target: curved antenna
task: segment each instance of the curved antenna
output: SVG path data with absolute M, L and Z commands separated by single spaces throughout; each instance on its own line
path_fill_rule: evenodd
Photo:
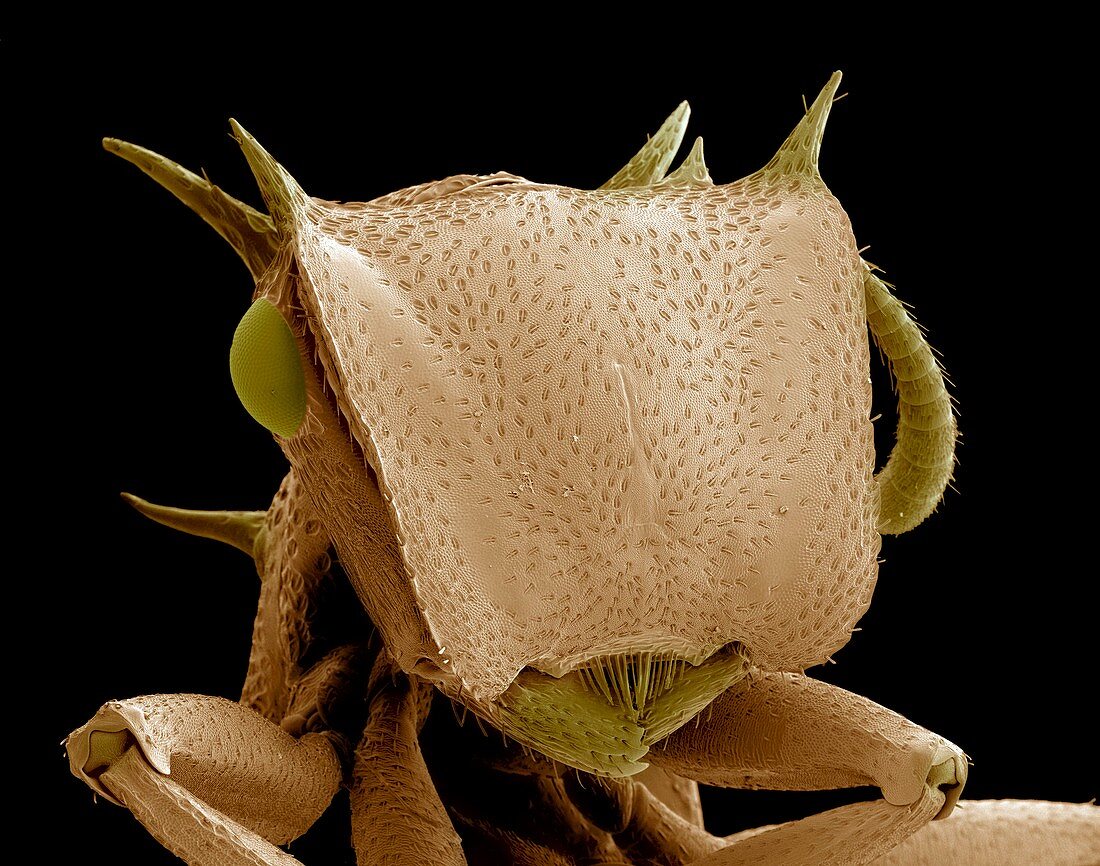
M 875 343 L 885 355 L 896 384 L 899 404 L 896 443 L 885 466 L 874 476 L 880 497 L 878 530 L 884 534 L 901 534 L 920 524 L 937 506 L 952 476 L 957 425 L 941 367 L 919 326 L 909 315 L 902 303 L 893 297 L 885 283 L 866 266 L 863 279 L 869 327 Z

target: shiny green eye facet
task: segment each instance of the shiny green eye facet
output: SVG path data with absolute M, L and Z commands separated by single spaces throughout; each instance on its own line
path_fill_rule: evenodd
M 253 418 L 265 428 L 282 437 L 294 436 L 303 419 L 306 406 L 305 381 L 297 342 L 282 314 L 272 303 L 264 299 L 258 299 L 250 307 L 236 329 L 230 351 L 230 371 L 235 390 L 243 406 Z

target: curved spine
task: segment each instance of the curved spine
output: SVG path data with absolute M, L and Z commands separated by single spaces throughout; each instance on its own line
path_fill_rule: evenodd
M 682 142 L 690 113 L 688 103 L 684 100 L 664 122 L 658 130 L 624 166 L 611 178 L 598 188 L 602 190 L 609 190 L 651 186 L 663 178 Z
M 201 217 L 229 243 L 245 263 L 254 279 L 258 280 L 276 255 L 279 245 L 279 239 L 270 217 L 228 195 L 206 178 L 193 173 L 173 161 L 154 152 L 130 143 L 112 138 L 103 138 L 104 149 L 132 163 Z

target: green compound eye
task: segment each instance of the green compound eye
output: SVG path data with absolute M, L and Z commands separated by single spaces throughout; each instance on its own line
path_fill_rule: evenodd
M 265 428 L 282 437 L 294 436 L 303 419 L 306 406 L 305 381 L 297 343 L 287 323 L 277 308 L 266 299 L 259 299 L 249 308 L 236 329 L 230 351 L 230 371 L 235 390 L 243 406 L 254 419 Z

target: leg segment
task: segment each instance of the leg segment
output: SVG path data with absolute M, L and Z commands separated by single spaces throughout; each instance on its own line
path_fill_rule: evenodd
M 105 704 L 90 722 L 73 732 L 66 741 L 72 772 L 106 799 L 129 808 L 159 842 L 189 863 L 213 866 L 292 863 L 297 861 L 275 847 L 302 835 L 324 811 L 342 781 L 342 767 L 329 737 L 312 733 L 296 739 L 249 708 L 220 698 L 195 695 L 154 695 Z
M 727 787 L 784 790 L 811 790 L 870 785 L 879 786 L 887 803 L 901 807 L 918 802 L 929 785 L 943 789 L 946 796 L 940 818 L 950 813 L 966 780 L 967 766 L 964 754 L 949 741 L 860 696 L 799 674 L 755 672 L 715 700 L 709 716 L 697 726 L 688 724 L 651 749 L 646 758 L 668 770 L 707 783 Z
M 885 855 L 873 861 L 873 866 L 939 866 L 946 863 L 964 863 L 970 866 L 1085 866 L 1100 863 L 1100 808 L 1092 804 L 1074 804 L 1038 801 L 998 800 L 982 801 L 963 800 L 950 820 L 927 825 Z
M 302 490 L 295 473 L 291 472 L 285 478 L 268 511 L 254 550 L 257 570 L 261 578 L 261 586 L 248 669 L 240 701 L 278 724 L 286 711 L 291 686 L 301 673 L 300 662 L 313 643 L 312 620 L 322 586 L 330 577 L 329 541 L 309 500 Z
M 289 866 L 300 862 L 256 833 L 192 796 L 182 786 L 152 768 L 137 747 L 131 746 L 101 774 L 100 778 L 121 804 L 128 808 L 164 847 L 188 863 L 233 866 Z
M 752 863 L 826 866 L 830 864 L 863 864 L 886 852 L 931 820 L 948 816 L 966 780 L 966 757 L 951 743 L 885 708 L 859 696 L 800 674 L 754 672 L 714 701 L 710 714 L 697 725 L 686 725 L 652 748 L 647 758 L 668 770 L 703 782 L 727 787 L 805 790 L 872 785 L 880 787 L 885 800 L 848 806 L 763 831 L 729 838 L 727 847 L 697 861 L 700 866 L 729 866 Z
M 681 866 L 692 863 L 721 848 L 725 840 L 714 836 L 679 815 L 660 800 L 643 784 L 633 779 L 610 779 L 571 771 L 563 774 L 562 780 L 572 802 L 584 817 L 596 827 L 610 834 L 629 862 L 641 866 Z
M 350 756 L 350 748 L 364 728 L 367 717 L 367 689 L 369 673 L 371 669 L 371 647 L 366 644 L 349 644 L 334 649 L 299 677 L 289 690 L 285 714 L 279 725 L 296 738 L 310 732 L 327 733 L 331 738 L 343 738 Z
M 555 777 L 527 777 L 521 791 L 527 794 L 520 802 L 531 807 L 532 820 L 539 822 L 536 831 L 506 820 L 501 821 L 494 815 L 475 818 L 452 808 L 452 813 L 462 825 L 470 863 L 482 866 L 498 866 L 505 863 L 517 866 L 619 866 L 631 866 L 631 862 L 620 853 L 610 836 L 589 825 L 573 806 L 563 789 L 560 779 Z
M 466 866 L 461 841 L 445 810 L 429 774 L 417 739 L 420 721 L 430 705 L 431 685 L 414 680 L 393 668 L 383 656 L 376 664 L 371 685 L 370 717 L 355 754 L 351 789 L 352 831 L 358 866 L 384 866 L 403 864 L 410 866 Z
M 496 866 L 513 863 L 522 866 L 628 866 L 610 835 L 593 826 L 578 811 L 566 792 L 561 775 L 576 772 L 481 725 L 473 714 L 467 714 L 438 692 L 428 724 L 425 756 L 440 797 L 462 837 L 464 852 L 471 866 Z
M 650 765 L 647 769 L 632 778 L 636 781 L 641 782 L 652 794 L 685 820 L 699 828 L 704 827 L 703 814 L 698 785 L 695 780 L 678 776 L 655 765 Z
M 1100 862 L 1100 808 L 1092 804 L 1074 804 L 1040 801 L 963 801 L 948 820 L 925 824 L 886 853 L 870 861 L 870 866 L 940 866 L 957 863 L 969 866 L 1090 866 Z M 844 825 L 851 825 L 857 817 L 872 818 L 868 809 L 873 803 L 823 812 L 825 840 L 817 839 L 812 832 L 807 840 L 791 833 L 792 846 L 809 845 L 809 854 L 800 853 L 805 859 L 791 859 L 768 845 L 768 834 L 791 828 L 814 828 L 813 819 L 783 825 L 753 829 L 725 838 L 730 847 L 694 866 L 727 866 L 742 863 L 817 863 L 827 852 L 828 846 L 841 840 Z M 746 844 L 751 838 L 764 843 Z M 858 809 L 863 815 L 850 814 Z
M 882 800 L 845 806 L 814 815 L 802 820 L 772 827 L 761 832 L 754 831 L 729 837 L 727 846 L 709 856 L 695 862 L 691 866 L 858 866 L 869 863 L 927 824 L 944 805 L 944 793 L 927 787 L 918 800 L 907 806 L 894 806 Z M 947 859 L 940 863 L 966 862 Z

